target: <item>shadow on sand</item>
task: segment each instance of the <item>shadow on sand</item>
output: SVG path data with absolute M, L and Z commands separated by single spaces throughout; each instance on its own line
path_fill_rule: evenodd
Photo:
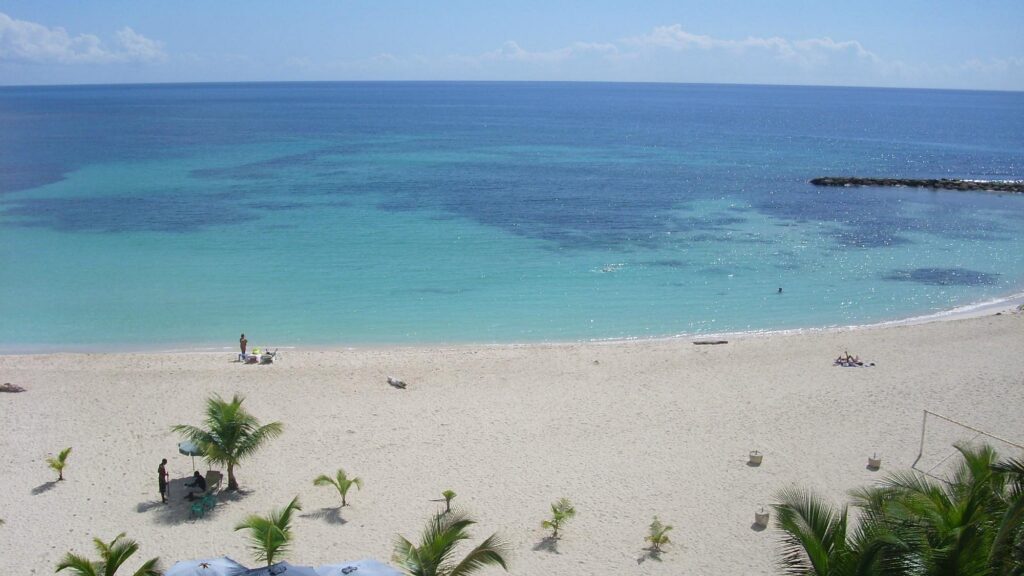
M 149 514 L 155 523 L 167 525 L 176 525 L 191 521 L 200 521 L 204 518 L 196 516 L 191 509 L 195 499 L 188 499 L 194 489 L 184 485 L 191 481 L 191 477 L 171 479 L 169 486 L 167 504 L 155 499 L 138 503 L 135 511 L 140 514 Z M 245 499 L 252 492 L 246 491 L 237 491 L 233 492 L 221 491 L 216 493 L 217 504 L 212 510 L 204 510 L 203 517 L 216 514 L 226 505 Z
M 39 485 L 35 487 L 31 490 L 31 495 L 39 495 L 49 491 L 56 487 L 59 481 L 50 481 Z
M 301 514 L 300 517 L 313 519 L 322 520 L 330 524 L 343 525 L 348 522 L 341 516 L 341 506 L 337 507 L 328 507 L 322 508 L 317 511 L 304 514 Z
M 548 536 L 541 539 L 533 548 L 534 551 L 543 551 L 556 554 L 561 554 L 558 550 L 558 545 L 559 539 L 549 536 Z
M 662 561 L 661 558 L 663 551 L 649 547 L 643 549 L 644 553 L 636 560 L 638 565 L 643 563 L 648 560 L 652 560 L 660 562 Z

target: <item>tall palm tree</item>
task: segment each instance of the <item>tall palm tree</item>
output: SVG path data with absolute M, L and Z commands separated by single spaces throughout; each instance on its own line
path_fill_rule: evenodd
M 189 425 L 175 425 L 172 430 L 183 435 L 198 446 L 204 453 L 207 461 L 227 465 L 228 490 L 235 491 L 239 488 L 234 472 L 234 467 L 257 451 L 265 442 L 282 434 L 283 425 L 279 422 L 274 422 L 261 426 L 258 420 L 242 408 L 244 398 L 235 394 L 230 402 L 224 401 L 218 394 L 207 399 L 205 429 Z
M 61 451 L 56 458 L 48 458 L 47 462 L 50 468 L 59 473 L 58 481 L 63 481 L 63 470 L 66 466 L 68 457 L 72 449 L 70 446 Z
M 360 491 L 363 484 L 361 478 L 355 477 L 349 478 L 344 470 L 339 468 L 336 473 L 336 478 L 332 478 L 326 475 L 320 475 L 314 481 L 314 485 L 318 486 L 329 485 L 334 486 L 339 493 L 342 499 L 342 507 L 347 506 L 346 496 L 351 486 L 355 485 Z
M 94 545 L 100 557 L 100 561 L 92 561 L 82 556 L 68 552 L 58 565 L 56 571 L 60 572 L 66 569 L 76 576 L 114 576 L 120 567 L 138 550 L 139 546 L 135 540 L 125 538 L 125 533 L 121 533 L 108 544 L 94 537 Z M 144 563 L 139 569 L 134 572 L 132 576 L 160 576 L 162 572 L 159 566 L 159 558 L 152 558 Z
M 287 553 L 289 545 L 292 539 L 291 522 L 293 512 L 302 509 L 296 496 L 284 509 L 272 511 L 269 516 L 251 515 L 235 527 L 235 531 L 248 530 L 249 534 L 250 547 L 253 551 L 256 561 L 260 562 L 265 561 L 268 566 L 272 564 Z
M 493 533 L 459 561 L 455 557 L 457 543 L 470 539 L 467 529 L 476 522 L 462 512 L 456 510 L 447 513 L 439 512 L 429 520 L 420 538 L 420 544 L 416 546 L 403 537 L 398 536 L 395 547 L 394 560 L 409 576 L 468 576 L 487 566 L 500 566 L 507 571 L 507 565 L 504 556 L 507 552 L 508 546 Z

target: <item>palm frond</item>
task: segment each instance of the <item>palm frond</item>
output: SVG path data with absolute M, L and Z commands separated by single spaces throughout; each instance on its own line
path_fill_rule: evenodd
M 455 510 L 448 513 L 440 512 L 432 516 L 424 528 L 418 546 L 400 536 L 396 538 L 394 560 L 409 574 L 415 576 L 467 576 L 486 566 L 499 565 L 506 569 L 506 562 L 503 555 L 506 546 L 495 534 L 488 538 L 460 561 L 454 562 L 457 545 L 470 537 L 467 530 L 475 522 L 463 511 Z
M 66 569 L 71 571 L 76 576 L 99 576 L 98 570 L 100 569 L 99 563 L 94 563 L 86 558 L 69 552 L 62 559 L 57 566 L 56 572 L 60 572 Z
M 159 558 L 152 558 L 144 563 L 132 576 L 161 576 L 163 573 L 159 564 Z
M 499 566 L 507 571 L 508 567 L 504 555 L 508 553 L 509 545 L 495 534 L 492 534 L 473 550 L 449 572 L 449 576 L 467 576 L 485 567 L 492 566 Z
M 113 576 L 124 562 L 126 561 L 138 550 L 139 546 L 135 540 L 124 538 L 125 534 L 121 533 L 108 545 L 105 553 L 101 554 L 103 560 L 105 576 Z
M 398 564 L 409 574 L 415 576 L 419 576 L 423 575 L 416 548 L 410 541 L 399 535 L 396 538 L 392 560 Z
M 292 537 L 290 526 L 293 512 L 302 509 L 296 496 L 284 509 L 272 511 L 268 516 L 251 515 L 234 527 L 235 531 L 248 530 L 247 536 L 256 561 L 270 564 L 287 554 Z
M 338 485 L 335 479 L 330 477 L 326 475 L 321 475 L 314 479 L 313 484 L 316 486 L 320 486 L 329 485 L 338 488 Z
M 845 555 L 846 506 L 838 510 L 808 490 L 786 489 L 779 492 L 776 497 L 779 502 L 771 506 L 776 511 L 776 527 L 783 531 L 783 553 L 780 563 L 784 572 L 788 574 L 830 574 L 833 559 Z

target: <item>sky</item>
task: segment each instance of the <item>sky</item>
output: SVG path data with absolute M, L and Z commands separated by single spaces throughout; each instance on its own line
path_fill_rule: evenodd
M 248 81 L 373 80 L 470 80 L 597 81 L 829 85 L 969 89 L 1024 90 L 1024 0 L 722 0 L 718 1 L 502 0 L 296 0 L 275 2 L 260 0 L 0 0 L 0 85 Z

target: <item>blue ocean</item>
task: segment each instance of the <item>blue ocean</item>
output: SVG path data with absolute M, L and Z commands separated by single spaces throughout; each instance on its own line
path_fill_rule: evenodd
M 714 85 L 550 83 L 371 82 L 38 87 L 0 88 L 0 351 L 233 346 L 243 331 L 252 345 L 293 346 L 569 341 L 856 325 L 922 315 L 1024 291 L 1024 197 L 904 188 L 815 188 L 807 180 L 824 175 L 1024 180 L 1024 93 Z

